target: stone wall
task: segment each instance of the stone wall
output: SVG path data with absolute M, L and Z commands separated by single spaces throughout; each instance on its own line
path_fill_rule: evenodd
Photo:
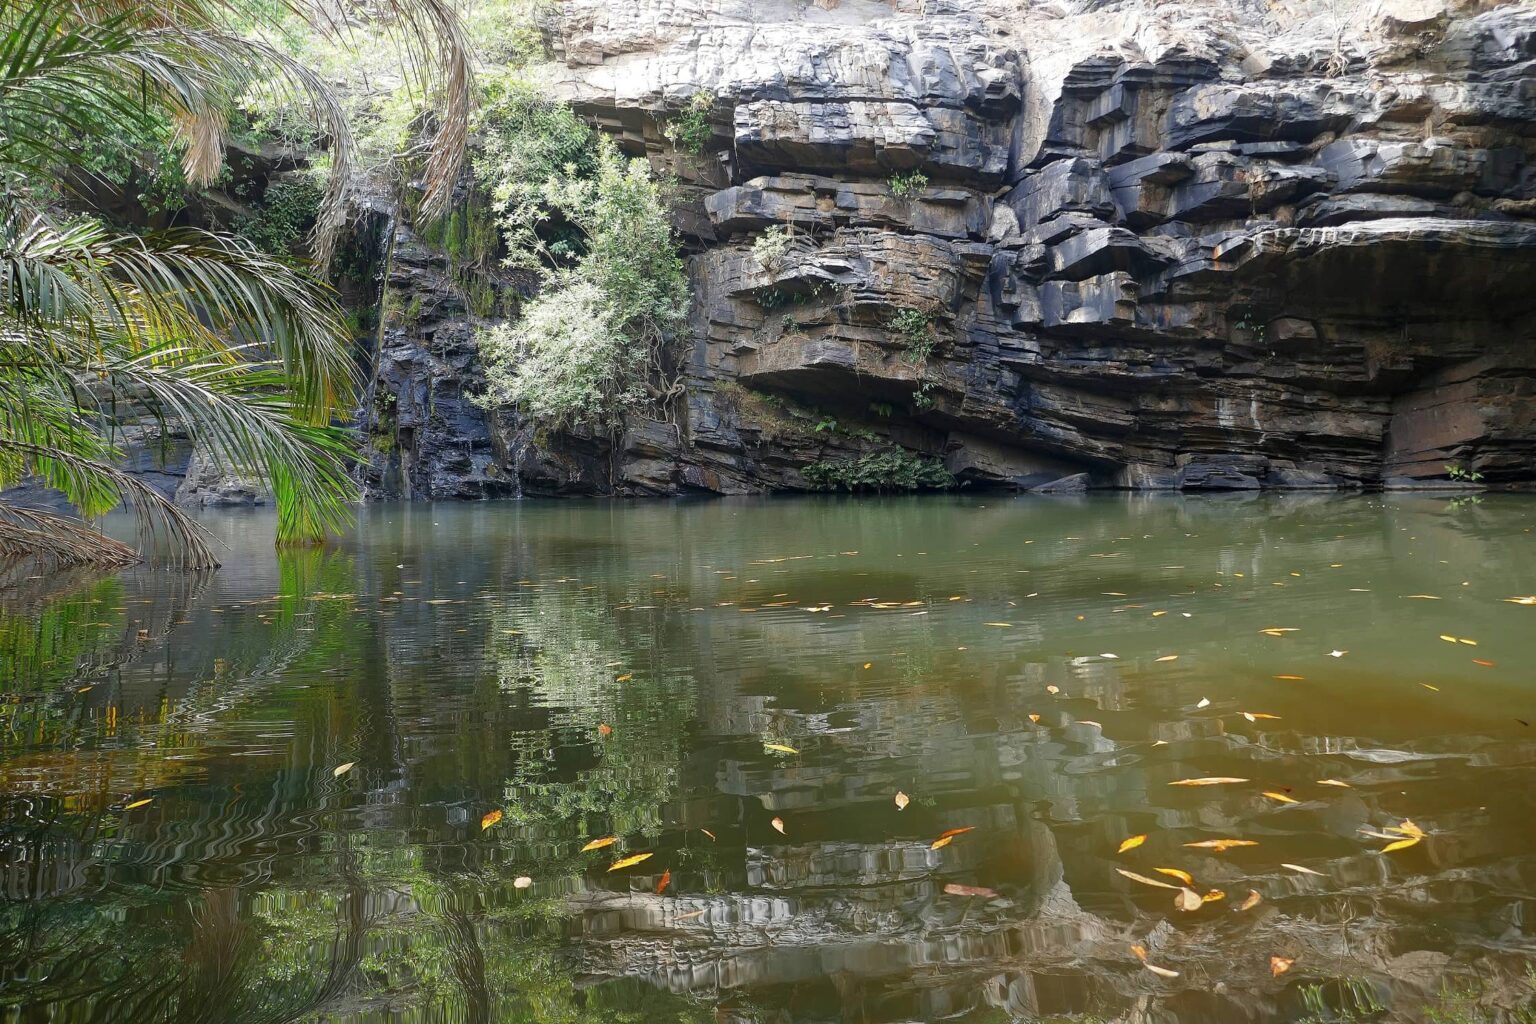
M 530 493 L 733 493 L 804 487 L 804 465 L 899 447 L 935 456 L 974 485 L 1183 489 L 1422 486 L 1446 482 L 1448 464 L 1481 473 L 1489 484 L 1529 484 L 1536 466 L 1536 12 L 1523 5 L 1432 0 L 979 0 L 563 0 L 555 40 L 559 61 L 540 73 L 583 114 L 684 185 L 678 224 L 691 255 L 694 316 L 682 348 L 687 391 L 663 420 L 632 419 L 615 436 L 554 436 L 468 403 L 480 376 L 472 313 L 450 259 L 399 225 L 389 275 L 392 302 L 415 316 L 388 318 L 380 334 L 370 421 L 373 493 L 444 498 Z M 676 152 L 661 127 L 699 91 L 714 95 L 713 138 L 701 157 Z M 775 226 L 790 232 L 789 252 L 769 268 L 753 257 L 752 242 Z M 930 324 L 924 346 L 892 324 L 907 309 Z M 903 192 L 891 180 L 916 171 L 927 183 Z

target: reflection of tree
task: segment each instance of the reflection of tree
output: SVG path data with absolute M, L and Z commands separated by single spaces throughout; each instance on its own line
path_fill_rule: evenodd
M 588 597 L 549 592 L 530 604 L 514 604 L 492 617 L 490 629 L 503 690 L 525 691 L 529 699 L 551 710 L 545 726 L 513 733 L 516 766 L 507 786 L 508 812 L 514 822 L 545 828 L 552 834 L 658 834 L 663 826 L 663 806 L 676 798 L 697 696 L 691 676 L 654 664 L 639 672 L 633 668 L 641 652 L 625 648 L 612 615 Z

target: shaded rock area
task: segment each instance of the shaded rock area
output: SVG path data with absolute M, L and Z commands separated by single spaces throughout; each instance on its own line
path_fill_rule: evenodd
M 665 414 L 599 437 L 551 434 L 467 401 L 479 383 L 474 327 L 515 313 L 515 296 L 493 310 L 471 310 L 460 265 L 398 224 L 386 279 L 394 314 L 379 333 L 366 427 L 373 445 L 366 480 L 374 495 L 440 498 L 541 494 L 737 493 L 806 488 L 806 466 L 900 448 L 935 458 L 974 487 L 1229 490 L 1445 485 L 1452 465 L 1495 485 L 1529 485 L 1536 468 L 1536 12 L 1520 4 L 1417 0 L 1149 3 L 1132 0 L 926 0 L 563 0 L 548 82 L 624 147 L 683 183 L 677 222 L 691 256 L 693 324 L 678 346 L 687 390 Z M 699 156 L 676 151 L 661 129 L 700 91 L 713 96 L 713 137 Z M 752 246 L 770 228 L 790 234 L 786 254 L 765 267 Z

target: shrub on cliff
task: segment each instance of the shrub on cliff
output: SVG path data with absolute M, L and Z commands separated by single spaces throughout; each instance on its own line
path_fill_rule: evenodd
M 504 124 L 513 130 L 491 144 L 477 168 L 501 175 L 488 184 L 496 198 L 511 265 L 537 271 L 543 279 L 540 294 L 528 303 L 519 322 L 481 332 L 479 338 L 488 387 L 479 400 L 488 407 L 515 405 L 529 416 L 556 425 L 611 426 L 629 408 L 660 405 L 677 392 L 668 348 L 687 318 L 688 286 L 669 220 L 669 185 L 653 177 L 644 159 L 626 160 L 607 136 L 592 136 L 566 109 L 521 96 Z M 535 188 L 536 174 L 547 175 Z

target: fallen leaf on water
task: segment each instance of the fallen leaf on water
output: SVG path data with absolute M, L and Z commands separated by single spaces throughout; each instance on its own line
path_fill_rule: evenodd
M 496 809 L 485 814 L 482 818 L 480 824 L 482 832 L 499 822 L 504 816 L 502 810 Z
M 1505 602 L 1529 606 L 1536 606 L 1536 596 L 1519 596 L 1504 599 Z
M 1121 868 L 1116 868 L 1115 871 L 1123 876 L 1139 883 L 1155 887 L 1173 890 L 1179 889 L 1180 887 Z
M 1281 866 L 1298 873 L 1322 877 L 1326 877 L 1322 873 L 1298 864 L 1286 863 L 1282 863 Z
M 895 794 L 894 803 L 898 810 L 903 810 L 908 806 L 910 799 L 904 792 L 899 791 Z
M 1442 598 L 1434 595 L 1422 594 L 1413 594 L 1405 596 L 1409 599 L 1416 599 L 1439 600 Z
M 1118 655 L 1113 653 L 1103 653 L 1099 655 L 1102 658 L 1112 660 L 1118 660 Z
M 633 677 L 633 673 L 627 673 L 616 677 L 615 682 L 625 682 L 630 681 Z
M 1158 872 L 1179 879 L 1185 886 L 1193 886 L 1193 877 L 1188 873 L 1179 869 L 1158 867 L 1153 869 Z
M 1336 649 L 1329 652 L 1329 657 L 1340 658 L 1348 654 L 1348 650 L 1338 650 Z
M 614 844 L 617 840 L 617 836 L 609 836 L 592 840 L 582 847 L 581 852 L 588 852 L 594 850 L 603 848 Z
M 1156 662 L 1170 662 L 1176 660 L 1180 656 L 1176 655 L 1168 655 L 1155 659 Z
M 666 869 L 656 885 L 655 894 L 661 894 L 667 888 L 671 881 L 670 869 Z
M 1304 680 L 1305 676 L 1295 675 L 1277 675 L 1272 678 L 1284 681 L 1297 681 Z
M 716 837 L 714 833 L 707 829 L 700 828 L 700 831 L 713 841 L 716 841 Z
M 1048 694 L 1055 695 L 1060 693 L 1059 687 L 1052 685 L 1048 685 L 1046 688 Z
M 1219 901 L 1225 899 L 1226 893 L 1221 890 L 1210 889 L 1201 897 L 1203 903 L 1207 903 Z
M 1261 794 L 1266 797 L 1284 804 L 1296 804 L 1300 802 L 1285 794 L 1273 791 L 1266 791 Z
M 1203 698 L 1195 705 L 1198 710 L 1210 706 L 1211 702 L 1208 698 Z
M 996 627 L 1011 628 L 1011 624 L 1006 622 L 985 622 L 984 625 L 992 627 Z
M 1259 844 L 1255 841 L 1232 839 L 1218 839 L 1182 844 L 1186 847 L 1193 848 L 1210 849 L 1219 853 L 1235 847 L 1251 847 Z
M 1442 634 L 1438 637 L 1444 641 L 1451 643 L 1457 643 L 1457 638 L 1451 635 Z
M 782 834 L 786 834 L 785 825 L 783 819 L 780 817 L 774 817 L 770 823 L 774 829 Z
M 124 810 L 131 810 L 148 804 L 152 802 L 154 798 L 150 797 L 148 798 L 143 798 L 128 804 L 125 806 Z
M 951 883 L 944 886 L 943 892 L 950 895 L 992 897 L 998 895 L 995 891 L 989 888 Z
M 1473 659 L 1473 663 L 1485 667 L 1495 667 L 1495 662 L 1490 660 L 1478 659 Z
M 1270 966 L 1273 978 L 1285 973 L 1290 970 L 1294 963 L 1294 958 L 1287 958 L 1276 956 L 1271 956 L 1270 961 Z
M 1244 718 L 1250 722 L 1254 722 L 1258 720 L 1279 720 L 1279 716 L 1267 713 L 1246 712 L 1240 712 Z
M 1168 978 L 1176 978 L 1180 976 L 1179 972 L 1144 962 L 1143 965 L 1146 969 L 1161 977 Z
M 1199 893 L 1191 888 L 1183 887 L 1175 898 L 1175 908 L 1185 912 L 1192 912 L 1201 908 L 1203 901 Z
M 1353 788 L 1347 783 L 1342 781 L 1331 779 L 1317 780 L 1317 784 L 1342 788 Z
M 1421 839 L 1418 837 L 1412 837 L 1403 839 L 1390 843 L 1379 852 L 1383 854 L 1409 848 L 1420 843 Z
M 1030 713 L 1028 717 L 1032 723 L 1038 724 L 1040 720 L 1041 716 L 1036 713 Z
M 1235 777 L 1203 777 L 1179 780 L 1167 784 L 1171 786 L 1200 786 L 1245 783 L 1251 780 Z
M 867 670 L 872 668 L 872 662 L 865 662 L 862 667 L 863 669 Z
M 611 872 L 633 866 L 642 862 L 654 856 L 653 852 L 644 852 L 620 859 L 612 864 L 607 870 Z
M 1420 685 L 1425 688 L 1434 692 L 1440 692 L 1440 688 L 1428 683 L 1421 683 Z
M 930 848 L 933 849 L 938 849 L 948 845 L 952 842 L 955 837 L 974 830 L 975 826 L 969 826 L 945 831 L 932 842 Z
M 333 777 L 339 777 L 349 771 L 355 766 L 355 762 L 349 762 L 338 766 L 333 771 Z
M 1466 638 L 1457 638 L 1457 643 L 1470 646 L 1478 646 L 1477 641 Z
M 1250 890 L 1249 894 L 1238 908 L 1239 911 L 1247 911 L 1258 905 L 1262 900 L 1262 896 L 1255 890 Z
M 1117 853 L 1122 853 L 1140 846 L 1146 841 L 1147 837 L 1145 834 L 1137 834 L 1126 839 L 1118 846 Z
M 612 734 L 613 728 L 606 723 L 600 723 L 598 727 L 598 731 L 601 736 L 606 737 Z
M 1132 953 L 1140 961 L 1145 962 L 1147 955 L 1146 949 L 1142 946 L 1138 944 L 1132 944 L 1129 948 Z
M 765 743 L 764 746 L 767 750 L 792 754 L 798 754 L 800 751 L 796 748 L 787 745 L 775 743 Z
M 1410 820 L 1406 819 L 1401 822 L 1399 826 L 1388 826 L 1386 830 L 1400 833 L 1404 835 L 1416 838 L 1425 838 L 1428 834 L 1413 822 Z

